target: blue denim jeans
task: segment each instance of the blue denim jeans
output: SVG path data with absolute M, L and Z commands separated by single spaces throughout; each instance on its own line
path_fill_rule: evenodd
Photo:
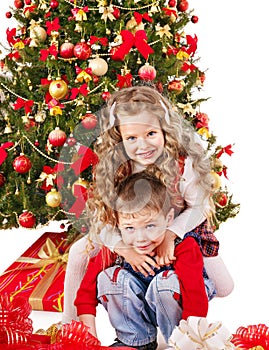
M 166 341 L 167 342 L 175 326 L 178 326 L 182 313 L 182 309 L 178 300 L 180 293 L 180 288 L 178 278 L 173 270 L 163 271 L 148 280 L 139 278 L 131 272 L 116 265 L 101 272 L 98 277 L 97 287 L 98 291 L 98 299 L 107 310 L 111 324 L 115 330 L 118 339 L 127 345 L 132 346 L 141 346 L 149 343 L 153 341 L 157 338 L 157 327 L 159 327 Z

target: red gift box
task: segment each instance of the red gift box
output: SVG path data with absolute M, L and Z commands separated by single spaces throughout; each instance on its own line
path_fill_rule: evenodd
M 34 310 L 55 311 L 62 312 L 63 308 L 64 282 L 65 272 L 68 254 L 71 244 L 67 238 L 66 231 L 59 233 L 45 233 L 13 263 L 10 266 L 5 272 L 0 275 L 0 293 L 7 293 L 12 298 L 18 295 L 28 298 L 30 304 Z

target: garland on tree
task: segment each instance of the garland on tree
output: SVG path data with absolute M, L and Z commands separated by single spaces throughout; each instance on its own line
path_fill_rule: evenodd
M 222 163 L 221 156 L 225 154 L 232 155 L 232 145 L 224 146 L 216 145 L 216 138 L 209 129 L 209 119 L 206 113 L 200 111 L 200 107 L 205 98 L 195 98 L 194 95 L 202 89 L 206 73 L 199 69 L 196 54 L 198 40 L 196 35 L 185 34 L 186 24 L 197 23 L 198 19 L 186 0 L 153 1 L 59 0 L 15 0 L 14 5 L 6 14 L 7 18 L 15 17 L 18 23 L 17 28 L 6 28 L 8 47 L 0 68 L 0 96 L 1 100 L 0 129 L 1 140 L 0 151 L 0 223 L 3 228 L 16 226 L 33 227 L 38 224 L 46 224 L 49 220 L 68 218 L 80 232 L 87 232 L 87 218 L 85 214 L 85 202 L 89 196 L 92 179 L 91 170 L 98 160 L 91 147 L 98 134 L 98 111 L 110 96 L 113 91 L 143 82 L 153 84 L 170 99 L 193 125 L 207 145 L 208 153 L 212 161 L 212 175 L 214 180 L 216 211 L 216 229 L 222 221 L 237 215 L 240 204 L 234 204 L 226 186 L 222 186 L 221 178 L 227 177 L 227 167 Z

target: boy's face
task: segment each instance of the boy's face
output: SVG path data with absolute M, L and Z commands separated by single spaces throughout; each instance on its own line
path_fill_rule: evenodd
M 165 236 L 165 232 L 167 227 L 172 223 L 174 216 L 174 212 L 171 208 L 169 212 L 165 217 L 162 212 L 158 212 L 151 210 L 144 210 L 140 213 L 134 215 L 136 217 L 124 215 L 120 213 L 118 215 L 118 226 L 120 230 L 122 235 L 122 239 L 125 244 L 130 246 L 134 248 L 137 253 L 142 254 L 149 254 L 156 249 L 155 248 L 161 244 Z

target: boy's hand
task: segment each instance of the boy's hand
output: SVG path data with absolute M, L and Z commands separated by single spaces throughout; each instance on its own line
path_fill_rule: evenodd
M 125 246 L 123 242 L 121 241 L 114 249 L 115 252 L 121 256 L 123 256 L 125 260 L 129 263 L 136 272 L 140 272 L 145 276 L 152 275 L 154 277 L 155 273 L 151 267 L 158 268 L 160 267 L 150 256 L 142 254 L 137 253 L 134 249 L 135 248 Z M 152 252 L 152 256 L 156 255 Z
M 174 241 L 177 236 L 175 233 L 169 230 L 166 230 L 165 237 L 163 241 L 155 250 L 156 255 L 155 257 L 156 261 L 160 266 L 169 265 L 176 259 L 174 255 L 174 251 L 175 247 L 174 245 Z

